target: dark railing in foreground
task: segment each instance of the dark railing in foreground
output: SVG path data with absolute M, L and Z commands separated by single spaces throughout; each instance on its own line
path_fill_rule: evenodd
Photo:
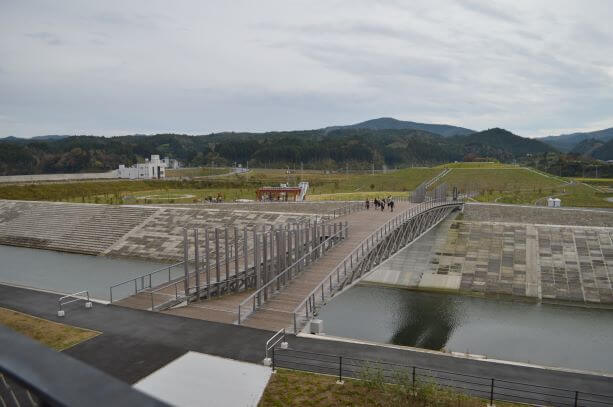
M 292 349 L 272 348 L 272 369 L 283 368 L 337 376 L 340 382 L 345 378 L 362 379 L 366 372 L 379 374 L 386 383 L 397 383 L 400 377 L 405 386 L 410 385 L 415 390 L 419 385 L 435 384 L 443 388 L 488 400 L 491 406 L 496 401 L 516 402 L 537 405 L 602 407 L 613 406 L 613 395 L 597 394 L 569 389 L 544 386 L 534 384 L 452 372 L 421 367 L 413 365 L 392 363 L 354 358 L 345 356 L 302 351 Z
M 133 388 L 127 384 L 62 353 L 51 350 L 28 338 L 0 325 L 0 405 L 9 406 L 122 406 L 167 406 L 167 404 L 151 397 Z

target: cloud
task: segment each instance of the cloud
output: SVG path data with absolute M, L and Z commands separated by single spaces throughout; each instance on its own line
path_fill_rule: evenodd
M 458 0 L 408 1 L 336 0 L 332 2 L 291 2 L 276 0 L 262 2 L 213 0 L 205 2 L 187 0 L 172 4 L 142 0 L 93 2 L 69 0 L 59 3 L 0 2 L 0 55 L 11 56 L 0 60 L 0 115 L 12 119 L 0 121 L 0 134 L 31 136 L 54 133 L 116 134 L 122 131 L 133 133 L 170 131 L 194 133 L 229 130 L 251 131 L 313 128 L 360 121 L 385 115 L 415 121 L 449 123 L 477 129 L 504 127 L 526 136 L 536 136 L 564 128 L 584 128 L 613 119 L 613 33 L 609 27 L 613 14 L 605 2 L 588 0 L 589 8 L 572 0 L 544 0 L 536 2 Z
M 26 36 L 42 42 L 48 45 L 56 46 L 59 45 L 63 44 L 63 40 L 62 42 L 57 35 L 49 32 L 37 32 L 33 33 L 27 33 Z
M 494 6 L 494 2 L 488 1 L 463 0 L 459 0 L 458 3 L 462 7 L 473 12 L 489 18 L 509 23 L 519 23 L 520 21 L 511 11 L 507 10 L 503 10 L 502 8 Z

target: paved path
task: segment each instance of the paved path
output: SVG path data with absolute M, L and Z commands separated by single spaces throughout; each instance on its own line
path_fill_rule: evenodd
M 396 211 L 392 212 L 387 209 L 383 211 L 372 209 L 352 213 L 342 218 L 349 223 L 349 233 L 347 238 L 324 256 L 307 268 L 307 270 L 294 279 L 287 288 L 267 301 L 262 307 L 245 321 L 243 325 L 276 331 L 291 326 L 293 322 L 293 312 L 300 304 L 328 275 L 338 265 L 365 239 L 392 218 L 415 204 L 400 201 L 396 205 Z
M 247 327 L 217 323 L 113 306 L 94 305 L 92 310 L 68 307 L 66 317 L 62 319 L 56 317 L 58 295 L 0 285 L 0 306 L 27 313 L 51 320 L 100 331 L 103 334 L 69 349 L 64 352 L 132 384 L 190 350 L 248 362 L 258 363 L 262 360 L 265 342 L 270 338 L 270 332 Z M 289 340 L 290 348 L 307 351 L 349 356 L 357 358 L 398 363 L 454 372 L 561 388 L 567 388 L 587 392 L 613 394 L 613 377 L 561 371 L 453 357 L 439 352 L 426 352 L 403 348 L 394 348 L 375 345 L 341 342 L 291 336 Z
M 291 281 L 289 285 L 270 299 L 243 323 L 247 326 L 275 331 L 291 326 L 293 322 L 293 311 L 322 280 L 356 247 L 369 235 L 392 218 L 413 205 L 407 202 L 397 202 L 395 211 L 376 211 L 372 208 L 368 211 L 362 211 L 354 212 L 339 219 L 349 222 L 349 237 L 330 250 L 326 255 L 320 258 L 297 277 Z M 187 306 L 164 311 L 165 313 L 218 322 L 233 323 L 238 320 L 238 305 L 253 292 L 250 291 L 227 295 L 209 300 L 191 303 Z

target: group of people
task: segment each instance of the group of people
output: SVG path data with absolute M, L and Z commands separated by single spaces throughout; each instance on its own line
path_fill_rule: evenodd
M 393 212 L 394 208 L 394 202 L 391 196 L 387 196 L 389 197 L 381 199 L 375 198 L 374 201 L 375 210 L 381 209 L 379 210 L 384 211 L 386 206 L 389 207 L 391 212 Z M 365 204 L 366 204 L 366 209 L 369 210 L 370 208 L 370 201 L 367 197 Z

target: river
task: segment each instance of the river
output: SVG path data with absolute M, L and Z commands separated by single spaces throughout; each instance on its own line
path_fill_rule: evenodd
M 356 286 L 335 297 L 321 309 L 320 317 L 324 322 L 324 332 L 329 335 L 423 348 L 484 355 L 491 358 L 538 364 L 550 366 L 613 373 L 613 310 L 609 310 L 519 302 L 435 293 L 429 293 L 373 286 Z
M 109 300 L 109 288 L 112 284 L 148 273 L 165 266 L 157 263 L 133 260 L 117 259 L 60 252 L 0 245 L 0 282 L 65 293 L 70 293 L 88 289 L 93 298 L 104 300 Z M 115 298 L 128 295 L 132 286 L 114 291 Z

